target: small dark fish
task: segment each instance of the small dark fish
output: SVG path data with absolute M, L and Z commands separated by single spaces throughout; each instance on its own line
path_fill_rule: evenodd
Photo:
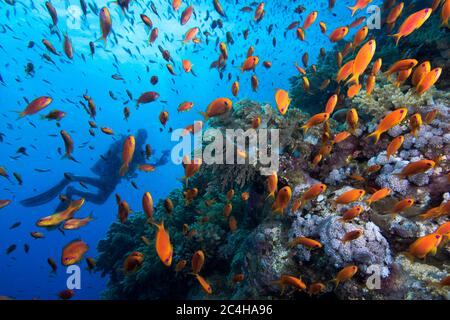
M 24 244 L 24 252 L 27 253 L 29 252 L 30 248 L 28 244 Z
M 14 172 L 13 175 L 16 179 L 20 186 L 21 184 L 22 186 L 23 182 L 21 175 L 18 173 Z
M 11 245 L 7 248 L 6 253 L 8 255 L 14 251 L 17 247 L 14 243 L 13 245 Z
M 14 224 L 10 226 L 9 230 L 11 230 L 17 228 L 21 225 L 21 222 L 18 222 L 14 223 Z
M 51 268 L 52 268 L 52 272 L 55 273 L 56 273 L 57 269 L 57 265 L 55 261 L 51 258 L 48 258 L 47 261 Z

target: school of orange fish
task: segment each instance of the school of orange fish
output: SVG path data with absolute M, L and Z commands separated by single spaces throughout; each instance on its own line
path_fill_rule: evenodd
M 339 84 L 338 91 L 328 99 L 324 112 L 313 115 L 302 127 L 305 136 L 310 128 L 323 125 L 322 148 L 313 158 L 312 165 L 316 166 L 333 151 L 333 145 L 338 144 L 354 134 L 359 122 L 357 109 L 351 109 L 347 114 L 346 120 L 348 131 L 332 133 L 328 122 L 337 104 L 340 90 L 347 89 L 347 97 L 351 99 L 359 94 L 364 84 L 367 95 L 371 95 L 382 67 L 382 59 L 372 61 L 377 48 L 376 39 L 368 38 L 369 30 L 365 25 L 356 32 L 354 37 L 337 56 L 338 72 L 335 79 Z M 393 76 L 395 85 L 400 86 L 410 78 L 417 95 L 423 95 L 437 82 L 442 72 L 441 68 L 432 66 L 428 61 L 420 62 L 414 59 L 399 60 L 387 68 L 383 75 L 389 78 Z M 314 185 L 297 199 L 292 200 L 292 189 L 288 186 L 278 190 L 278 177 L 275 171 L 267 180 L 268 198 L 274 198 L 272 209 L 274 213 L 283 214 L 292 202 L 291 212 L 299 210 L 306 202 L 312 201 L 328 189 L 323 183 Z M 416 12 L 406 17 L 395 33 L 389 34 L 397 44 L 417 30 L 434 14 L 440 14 L 442 25 L 447 27 L 450 14 L 450 1 L 434 0 L 431 7 Z M 173 245 L 163 222 L 156 222 L 153 217 L 154 206 L 151 194 L 147 191 L 142 198 L 142 206 L 150 224 L 157 228 L 154 247 L 163 265 L 168 268 L 172 266 Z M 446 222 L 433 233 L 422 237 L 411 244 L 406 255 L 411 258 L 423 259 L 430 254 L 434 254 L 450 237 L 450 222 Z M 65 210 L 40 219 L 35 225 L 46 228 L 59 227 L 70 230 L 81 228 L 91 221 L 92 217 L 77 220 L 73 215 L 84 205 L 84 198 L 71 202 Z M 366 137 L 376 144 L 382 134 L 408 119 L 408 108 L 398 108 L 381 119 L 376 130 Z M 61 255 L 61 263 L 65 266 L 80 263 L 89 246 L 80 239 L 66 245 Z M 299 277 L 284 275 L 273 283 L 280 286 L 283 291 L 288 286 L 307 291 L 313 295 L 323 292 L 326 287 L 324 283 L 314 283 L 307 286 Z M 188 189 L 188 179 L 198 173 L 202 162 L 197 159 L 191 160 L 187 155 L 183 162 L 186 184 L 185 197 L 187 204 L 197 196 L 198 188 Z M 439 159 L 425 160 L 409 163 L 398 175 L 401 179 L 430 170 L 439 165 Z M 233 102 L 227 98 L 218 98 L 211 103 L 203 114 L 205 122 L 211 118 L 221 116 L 233 109 Z M 192 274 L 207 294 L 212 294 L 213 290 L 208 282 L 200 274 L 205 258 L 203 251 L 196 251 L 192 258 Z M 404 2 L 396 4 L 396 0 L 385 0 L 385 8 L 389 13 L 385 22 L 389 32 L 395 28 L 396 21 L 402 17 Z M 307 41 L 307 32 L 321 15 L 316 10 L 307 15 L 302 26 L 297 22 L 290 25 L 289 30 L 295 29 L 299 41 Z M 123 177 L 128 170 L 135 151 L 135 138 L 129 135 L 123 146 L 122 163 L 119 174 Z M 51 97 L 44 96 L 35 99 L 20 113 L 20 117 L 29 117 L 47 108 L 53 101 Z M 109 9 L 103 6 L 99 14 L 102 39 L 106 46 L 112 27 L 112 22 Z M 419 112 L 409 117 L 409 126 L 412 134 L 416 135 L 423 122 L 430 123 L 437 115 L 437 111 L 433 111 L 422 117 Z M 360 189 L 351 189 L 333 200 L 335 204 L 350 204 L 363 198 L 367 191 Z M 343 41 L 351 28 L 355 28 L 365 22 L 363 17 L 350 25 L 337 28 L 329 33 L 329 41 L 334 42 Z M 283 116 L 287 114 L 291 101 L 288 91 L 280 89 L 275 92 L 275 99 L 278 111 Z M 134 252 L 124 260 L 124 271 L 135 272 L 144 261 L 144 253 Z M 240 68 L 242 72 L 255 71 L 261 59 L 254 55 L 254 48 L 250 47 Z M 229 221 L 230 231 L 237 230 L 237 222 L 231 214 L 233 209 L 230 201 L 235 195 L 233 189 L 227 193 L 228 203 L 224 204 L 223 215 Z M 450 201 L 421 214 L 423 220 L 450 214 Z M 337 287 L 341 283 L 352 278 L 359 271 L 356 266 L 350 265 L 338 272 L 334 280 Z M 266 14 L 264 2 L 241 8 L 242 12 L 254 12 L 253 21 L 258 24 Z M 210 67 L 221 70 L 227 64 L 228 50 L 225 41 L 218 44 L 219 57 Z M 313 239 L 298 236 L 289 245 L 293 247 L 301 245 L 311 249 L 321 249 L 323 244 Z M 131 211 L 128 203 L 117 195 L 118 215 L 120 222 L 125 223 Z M 202 44 L 200 29 L 196 27 L 187 30 L 182 43 Z M 60 134 L 64 142 L 66 157 L 76 161 L 73 156 L 74 144 L 68 132 L 61 130 Z M 340 223 L 349 223 L 363 212 L 362 206 L 354 206 L 343 213 Z M 142 21 L 150 32 L 149 43 L 154 43 L 158 36 L 158 30 L 147 15 L 140 14 Z M 392 214 L 399 214 L 414 205 L 414 198 L 400 199 L 392 209 Z M 401 149 L 405 137 L 401 136 L 392 139 L 387 149 L 387 157 L 394 155 Z M 391 189 L 383 188 L 373 192 L 366 201 L 368 205 L 391 195 Z M 144 92 L 137 101 L 137 106 L 155 101 L 160 97 L 157 92 Z M 180 24 L 185 26 L 195 9 L 192 4 L 181 12 Z M 363 10 L 372 0 L 358 0 L 350 9 L 352 17 L 358 10 Z M 305 90 L 310 91 L 307 70 L 296 64 L 296 68 L 301 76 Z M 362 236 L 362 229 L 348 232 L 342 240 L 345 244 Z M 73 59 L 72 43 L 66 33 L 63 48 L 68 59 Z M 94 119 L 96 112 L 95 104 L 90 96 L 84 95 L 90 115 Z M 58 22 L 57 12 L 50 2 L 45 3 L 55 27 Z M 45 116 L 49 119 L 60 119 L 66 115 L 61 111 L 55 110 Z M 219 0 L 213 0 L 213 7 L 224 18 L 226 14 Z M 178 108 L 178 112 L 187 112 L 193 108 L 193 102 L 184 102 Z M 185 4 L 182 0 L 172 0 L 172 8 L 176 14 Z M 44 38 L 42 42 L 50 53 L 59 55 L 52 43 Z M 230 93 L 235 97 L 239 94 L 240 82 L 234 81 Z M 192 63 L 183 59 L 182 64 L 185 73 L 193 72 Z M 167 61 L 167 70 L 175 76 L 169 53 L 163 53 Z M 168 111 L 162 111 L 159 116 L 160 124 L 165 125 L 169 117 Z M 180 272 L 187 266 L 187 260 L 176 262 L 175 271 Z M 116 3 L 126 12 L 131 1 L 120 0 Z M 173 210 L 173 202 L 169 198 L 163 202 L 168 213 Z M 252 89 L 257 91 L 259 80 L 254 74 L 251 80 Z M 156 170 L 150 165 L 141 164 L 138 169 L 146 172 Z M 232 280 L 236 283 L 246 280 L 243 274 L 236 274 Z M 318 24 L 322 33 L 327 34 L 326 22 L 321 20 Z M 381 168 L 378 164 L 367 169 L 367 173 L 377 173 Z M 64 291 L 59 295 L 64 299 L 71 298 L 73 292 Z M 261 120 L 258 116 L 251 125 L 255 130 L 259 127 Z M 355 58 L 342 65 L 343 58 L 353 53 Z M 91 270 L 95 267 L 95 261 L 89 257 L 86 262 Z M 43 239 L 44 233 L 33 231 L 30 236 Z M 0 200 L 0 209 L 9 205 L 12 200 Z M 442 286 L 450 286 L 450 276 L 441 281 Z M 56 262 L 49 258 L 48 262 L 52 269 L 58 268 Z M 249 193 L 245 192 L 240 195 L 243 201 L 249 200 Z M 110 128 L 102 127 L 102 133 L 114 134 Z M 194 126 L 185 127 L 186 134 L 193 133 Z M 0 168 L 0 176 L 9 177 L 4 168 Z M 269 60 L 263 62 L 264 68 L 270 68 L 272 64 Z M 182 230 L 189 236 L 189 227 L 185 224 Z M 329 0 L 329 8 L 333 8 L 335 1 Z M 307 52 L 302 58 L 307 67 Z M 95 128 L 97 124 L 92 119 L 90 128 Z M 94 45 L 91 41 L 90 48 L 94 56 Z M 144 242 L 150 246 L 150 240 L 143 237 Z M 129 115 L 130 110 L 124 110 L 125 116 Z M 248 29 L 242 36 L 248 36 Z M 326 87 L 330 82 L 321 84 Z

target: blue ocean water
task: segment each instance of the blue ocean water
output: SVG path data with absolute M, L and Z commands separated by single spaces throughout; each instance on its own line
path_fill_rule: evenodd
M 157 160 L 163 150 L 171 150 L 174 144 L 169 129 L 183 128 L 201 118 L 197 112 L 204 111 L 209 103 L 219 97 L 231 97 L 231 83 L 240 77 L 241 90 L 234 102 L 247 98 L 274 105 L 274 93 L 277 88 L 290 90 L 289 78 L 298 74 L 293 62 L 301 63 L 301 56 L 308 51 L 311 64 L 316 63 L 320 48 L 330 49 L 332 45 L 327 37 L 320 32 L 318 21 L 326 21 L 328 30 L 349 24 L 357 18 L 367 14 L 364 10 L 351 17 L 347 7 L 355 1 L 337 1 L 333 10 L 328 10 L 328 1 L 266 1 L 266 15 L 259 24 L 253 22 L 254 12 L 242 12 L 240 8 L 251 5 L 250 1 L 220 1 L 228 17 L 220 17 L 214 9 L 213 1 L 183 1 L 179 12 L 174 12 L 169 1 L 153 1 L 160 18 L 150 9 L 150 1 L 131 1 L 129 11 L 124 13 L 116 4 L 103 0 L 94 1 L 97 7 L 107 6 L 111 13 L 113 34 L 109 36 L 106 46 L 100 41 L 95 42 L 96 51 L 94 57 L 90 57 L 89 42 L 98 39 L 101 34 L 98 15 L 89 7 L 84 17 L 78 0 L 52 1 L 59 17 L 57 33 L 50 32 L 52 21 L 43 1 L 2 1 L 0 8 L 0 53 L 2 84 L 0 88 L 1 121 L 0 133 L 4 135 L 0 147 L 0 163 L 10 175 L 10 180 L 0 177 L 0 199 L 10 199 L 13 203 L 0 210 L 0 294 L 19 299 L 56 299 L 59 291 L 66 289 L 67 269 L 60 264 L 62 248 L 72 240 L 81 238 L 91 247 L 85 257 L 96 257 L 96 245 L 105 235 L 111 223 L 117 220 L 117 206 L 114 194 L 118 194 L 129 203 L 132 209 L 141 210 L 141 197 L 146 190 L 152 193 L 155 202 L 164 197 L 172 190 L 180 187 L 179 177 L 183 176 L 183 168 L 170 162 L 149 173 L 136 171 L 136 190 L 129 179 L 122 179 L 108 199 L 102 204 L 86 203 L 75 217 L 86 217 L 92 212 L 96 219 L 79 230 L 62 233 L 57 230 L 49 231 L 35 226 L 37 219 L 54 213 L 60 201 L 57 197 L 48 203 L 33 207 L 23 207 L 19 201 L 45 191 L 58 183 L 66 172 L 82 176 L 95 176 L 91 169 L 101 158 L 115 141 L 140 129 L 145 129 L 147 133 L 146 143 L 151 145 L 155 153 L 150 162 Z M 257 71 L 260 86 L 257 92 L 252 92 L 249 73 L 242 74 L 238 68 L 244 60 L 250 45 L 254 46 L 256 55 L 263 61 L 270 60 L 274 66 L 270 69 L 259 67 Z M 82 271 L 82 290 L 77 290 L 76 299 L 98 299 L 108 279 L 101 278 L 99 274 Z M 114 130 L 114 136 L 102 134 L 98 128 L 94 137 L 89 134 L 89 116 L 79 102 L 84 94 L 91 96 L 97 107 L 96 123 L 99 127 L 108 127 Z M 232 34 L 235 44 L 228 44 L 229 62 L 222 79 L 218 71 L 209 67 L 220 53 L 216 40 L 225 41 L 228 30 Z M 307 30 L 307 41 L 301 42 L 296 37 L 295 30 L 286 31 L 287 26 L 294 21 L 303 21 L 308 13 L 315 10 L 320 12 L 315 25 Z M 54 102 L 40 113 L 19 119 L 16 111 L 23 111 L 29 101 L 44 95 L 52 97 Z M 59 133 L 61 129 L 68 131 L 74 140 L 75 148 L 73 154 L 78 163 L 62 158 L 57 148 L 65 149 Z M 159 30 L 159 37 L 152 46 L 148 44 L 149 32 L 138 16 L 142 13 L 148 15 Z M 144 91 L 157 91 L 160 95 L 159 101 L 135 108 L 136 100 Z M 46 121 L 39 116 L 57 108 L 68 114 L 57 126 L 55 121 Z M 173 59 L 176 76 L 170 75 L 157 45 L 169 50 Z M 187 30 L 196 26 L 200 28 L 200 44 L 181 42 Z M 70 37 L 75 53 L 73 60 L 66 59 L 63 49 L 64 32 Z M 186 25 L 180 25 L 180 15 L 189 4 L 193 4 L 196 13 Z M 194 101 L 194 107 L 190 112 L 178 113 L 176 109 L 183 101 Z M 189 59 L 197 76 L 185 73 L 181 66 L 181 59 Z M 60 56 L 51 55 L 41 42 L 44 38 L 53 43 Z M 161 110 L 168 110 L 170 117 L 165 129 L 161 126 L 158 117 Z M 58 263 L 57 273 L 53 274 L 46 260 L 51 257 Z M 29 235 L 32 230 L 45 233 L 45 238 L 36 240 Z M 122 110 L 126 104 L 131 110 L 130 118 L 125 122 Z M 223 27 L 211 29 L 212 20 L 223 19 Z M 27 74 L 24 67 L 29 63 L 34 64 L 34 74 Z M 19 186 L 12 173 L 20 173 L 24 183 Z M 11 254 L 4 253 L 12 243 L 18 246 Z M 305 12 L 298 14 L 293 11 L 299 5 L 305 6 Z M 159 77 L 158 85 L 152 85 L 149 78 L 155 75 Z M 248 41 L 243 39 L 242 31 L 250 29 Z M 20 147 L 25 147 L 27 156 L 16 152 Z M 42 54 L 48 54 L 55 63 L 46 61 Z M 119 74 L 124 80 L 111 79 L 113 74 Z M 10 230 L 11 225 L 19 221 L 21 226 Z M 133 100 L 129 101 L 126 90 L 132 92 Z M 30 245 L 30 251 L 25 254 L 23 246 Z M 267 30 L 271 24 L 274 28 L 270 36 Z M 211 34 L 207 45 L 205 31 Z M 353 36 L 356 28 L 350 30 L 349 38 Z M 45 169 L 49 172 L 38 172 L 34 169 Z M 81 265 L 83 270 L 87 267 L 83 259 Z M 30 40 L 35 46 L 28 48 Z M 110 97 L 110 90 L 117 100 Z M 274 48 L 273 37 L 277 40 Z M 226 79 L 231 72 L 231 80 Z

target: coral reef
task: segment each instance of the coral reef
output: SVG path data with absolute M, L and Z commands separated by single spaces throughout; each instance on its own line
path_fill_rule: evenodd
M 152 247 L 148 248 L 139 237 L 154 238 L 154 228 L 147 227 L 143 214 L 138 213 L 125 224 L 113 223 L 106 239 L 99 244 L 100 258 L 98 268 L 111 277 L 105 297 L 120 299 L 144 299 L 169 298 L 161 288 L 171 287 L 170 298 L 266 299 L 305 298 L 307 294 L 292 290 L 281 291 L 275 281 L 285 274 L 299 277 L 308 285 L 315 282 L 324 283 L 325 298 L 360 299 L 449 299 L 449 290 L 436 284 L 450 273 L 450 244 L 444 240 L 434 255 L 429 255 L 426 260 L 411 261 L 405 252 L 417 238 L 434 233 L 439 226 L 448 221 L 448 213 L 423 220 L 420 215 L 449 201 L 450 139 L 448 76 L 441 78 L 437 85 L 422 96 L 418 96 L 408 82 L 398 87 L 389 79 L 380 74 L 372 94 L 368 97 L 364 89 L 351 100 L 340 94 L 336 110 L 328 124 L 332 134 L 346 130 L 346 113 L 353 108 L 357 110 L 360 120 L 355 132 L 345 140 L 332 146 L 332 150 L 315 166 L 310 165 L 314 156 L 322 146 L 324 129 L 316 125 L 305 134 L 300 128 L 312 114 L 322 112 L 328 98 L 339 89 L 333 79 L 327 88 L 318 89 L 321 83 L 337 72 L 336 55 L 345 46 L 341 42 L 319 59 L 315 76 L 310 79 L 312 94 L 306 94 L 300 77 L 291 78 L 291 107 L 284 117 L 269 105 L 247 100 L 238 101 L 231 112 L 210 120 L 209 127 L 223 132 L 227 129 L 251 129 L 254 118 L 261 117 L 261 128 L 280 129 L 280 166 L 278 172 L 278 190 L 289 185 L 293 191 L 292 198 L 284 216 L 275 216 L 271 209 L 274 199 L 267 197 L 266 177 L 260 174 L 261 165 L 248 163 L 240 165 L 202 165 L 200 170 L 189 182 L 189 188 L 198 188 L 199 194 L 190 203 L 186 203 L 181 189 L 168 195 L 174 205 L 173 213 L 167 214 L 161 200 L 154 213 L 157 221 L 164 219 L 174 245 L 174 265 L 183 259 L 187 261 L 186 270 L 176 273 L 160 264 Z M 399 47 L 382 32 L 375 32 L 378 50 L 375 58 L 382 57 L 384 67 L 407 57 L 417 57 L 448 70 L 448 37 L 435 21 L 400 42 Z M 410 124 L 406 121 L 385 132 L 376 144 L 366 136 L 374 131 L 383 117 L 401 106 L 408 109 L 408 120 L 415 112 L 424 117 L 436 109 L 437 115 L 433 121 L 421 125 L 416 136 L 411 134 Z M 191 257 L 198 249 L 205 253 L 206 261 L 202 274 L 213 287 L 213 294 L 206 296 L 193 277 L 187 274 Z M 143 265 L 136 273 L 125 275 L 119 270 L 124 259 L 132 251 L 148 252 Z M 437 164 L 433 169 L 403 178 L 398 175 L 406 165 L 421 159 L 435 160 Z M 353 187 L 366 190 L 366 197 L 348 204 L 335 204 L 336 198 Z M 327 184 L 327 190 L 293 210 L 294 200 L 299 200 L 311 186 L 318 183 Z M 358 272 L 353 278 L 336 286 L 331 282 L 341 269 L 350 265 L 358 266 Z M 400 150 L 388 159 L 386 149 L 392 139 L 401 135 L 405 138 Z M 320 242 L 323 248 L 313 249 L 301 244 L 290 247 L 290 242 L 299 237 L 304 237 Z M 340 218 L 345 211 L 358 204 L 363 212 L 351 221 L 341 222 Z M 413 197 L 415 204 L 397 215 L 392 214 L 397 201 Z M 369 204 L 365 201 L 382 187 L 392 190 L 387 197 Z M 237 230 L 231 230 L 229 217 L 224 217 L 225 204 L 232 204 L 231 216 L 237 221 Z M 363 231 L 360 237 L 345 244 L 342 240 L 345 234 L 358 229 Z M 378 287 L 371 287 L 374 273 L 379 274 Z M 244 281 L 234 284 L 233 277 L 243 273 Z M 249 199 L 241 199 L 242 192 L 248 192 Z M 228 199 L 227 192 L 232 189 L 235 195 Z M 379 167 L 378 171 L 368 172 L 368 168 Z

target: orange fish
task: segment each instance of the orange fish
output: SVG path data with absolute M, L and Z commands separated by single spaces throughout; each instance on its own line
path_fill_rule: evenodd
M 382 64 L 382 60 L 383 59 L 379 58 L 374 62 L 372 69 L 371 74 L 375 76 L 377 75 L 381 68 Z
M 358 114 L 356 110 L 357 109 L 351 108 L 347 113 L 346 118 L 346 122 L 349 128 L 350 128 L 349 131 L 353 134 L 355 134 L 355 132 L 358 126 Z
M 205 293 L 210 294 L 212 294 L 212 289 L 211 287 L 205 279 L 198 274 L 191 274 L 195 276 Z
M 245 275 L 243 274 L 237 274 L 233 276 L 232 281 L 233 283 L 237 283 L 241 282 L 245 279 Z
M 263 18 L 265 14 L 264 8 L 266 3 L 262 2 L 257 7 L 255 11 L 254 20 L 254 21 L 258 22 Z
M 438 234 L 434 233 L 419 238 L 414 242 L 410 246 L 407 254 L 419 259 L 424 259 L 429 254 L 435 255 L 437 251 L 438 247 L 442 240 L 442 236 Z
M 63 157 L 64 158 L 66 158 L 76 162 L 75 158 L 72 155 L 72 153 L 74 149 L 74 143 L 71 137 L 67 131 L 61 129 L 60 134 L 64 142 L 65 148 L 65 153 Z
M 193 63 L 192 65 L 191 61 L 187 60 L 182 60 L 182 64 L 183 68 L 186 73 L 190 73 L 192 71 Z
M 11 203 L 13 201 L 9 200 L 0 200 L 0 209 L 4 208 L 5 207 Z
M 309 290 L 308 292 L 310 296 L 315 295 L 317 295 L 325 291 L 326 287 L 323 283 L 318 282 L 310 285 Z
M 325 113 L 332 114 L 335 108 L 338 101 L 338 96 L 339 95 L 335 94 L 328 99 L 325 110 Z
M 360 84 L 353 84 L 353 85 L 349 87 L 347 93 L 347 97 L 351 99 L 357 95 L 360 91 L 362 87 L 362 85 Z
M 325 22 L 321 21 L 319 23 L 320 29 L 323 34 L 325 34 L 327 30 L 327 26 L 326 26 Z
M 310 118 L 306 123 L 306 124 L 301 127 L 304 131 L 304 134 L 308 133 L 307 132 L 311 127 L 319 125 L 329 120 L 330 114 L 328 113 L 319 113 Z
M 87 217 L 82 219 L 70 219 L 65 222 L 63 226 L 63 229 L 66 230 L 75 230 L 87 225 L 90 221 L 94 220 L 92 213 Z
M 402 169 L 401 173 L 395 174 L 398 176 L 403 179 L 409 176 L 421 173 L 423 173 L 435 167 L 435 162 L 431 160 L 418 160 L 420 161 L 412 162 L 407 165 Z
M 392 128 L 399 124 L 404 120 L 407 115 L 408 111 L 407 108 L 400 108 L 390 113 L 382 119 L 376 130 L 372 133 L 367 136 L 367 138 L 371 137 L 375 137 L 375 144 L 377 143 L 382 133 L 386 132 Z
M 186 102 L 188 101 L 181 103 L 178 108 L 177 111 L 180 112 L 186 112 L 192 109 L 194 105 L 194 103 L 192 102 Z
M 231 100 L 227 98 L 218 98 L 209 104 L 207 108 L 206 112 L 199 112 L 204 116 L 205 120 L 205 123 L 209 119 L 213 117 L 217 117 L 223 115 L 231 110 L 233 106 L 233 104 Z
M 359 267 L 352 265 L 349 266 L 345 267 L 340 271 L 338 273 L 335 279 L 333 279 L 333 283 L 334 281 L 336 285 L 335 287 L 336 289 L 339 285 L 339 284 L 343 282 L 351 279 L 357 272 Z
M 187 260 L 183 260 L 185 259 L 181 260 L 176 264 L 175 271 L 177 273 L 183 270 L 187 264 Z
M 190 19 L 194 10 L 193 6 L 191 5 L 185 9 L 182 13 L 180 21 L 181 25 L 185 25 Z
M 152 172 L 156 170 L 155 166 L 148 164 L 140 164 L 139 166 L 138 164 L 138 169 L 143 172 Z
M 204 251 L 199 250 L 197 251 L 196 251 L 192 257 L 192 262 L 191 260 L 192 266 L 192 273 L 196 274 L 200 273 L 205 261 L 205 256 L 203 252 Z
M 154 206 L 153 199 L 150 193 L 151 192 L 147 192 L 143 195 L 142 202 L 142 206 L 145 213 L 147 217 L 148 221 L 153 221 L 153 216 Z
M 350 60 L 339 69 L 336 79 L 336 81 L 339 83 L 346 80 L 351 74 L 353 69 L 354 60 Z
M 322 248 L 322 244 L 316 240 L 304 237 L 296 237 L 298 238 L 294 238 L 289 244 L 289 247 L 292 248 L 298 245 L 302 245 L 310 249 L 317 249 Z
M 129 170 L 129 166 L 132 160 L 134 154 L 135 148 L 135 140 L 134 136 L 130 136 L 128 137 L 127 137 L 123 145 L 122 156 L 122 161 L 123 163 L 119 171 L 119 176 L 124 176 L 127 172 Z
M 401 14 L 403 10 L 404 6 L 404 3 L 402 2 L 398 4 L 393 8 L 392 8 L 387 17 L 385 21 L 385 22 L 388 26 L 388 32 L 390 32 L 393 28 L 398 18 Z
M 344 131 L 339 133 L 334 136 L 333 143 L 339 143 L 347 139 L 347 138 L 351 136 L 350 132 Z
M 252 120 L 252 128 L 256 130 L 257 129 L 258 129 L 261 123 L 261 117 L 257 116 Z
M 372 204 L 372 203 L 383 199 L 389 195 L 392 191 L 391 189 L 387 188 L 383 188 L 379 190 L 372 194 L 370 198 L 365 201 L 369 204 L 368 205 Z
M 237 97 L 236 96 L 238 95 L 239 91 L 239 82 L 235 81 L 232 85 L 232 92 L 233 96 Z
M 423 79 L 431 70 L 431 65 L 429 61 L 425 61 L 416 68 L 413 74 L 411 82 L 413 86 L 417 86 Z
M 405 37 L 409 35 L 413 32 L 421 27 L 430 16 L 432 12 L 432 8 L 426 8 L 424 9 L 419 11 L 409 16 L 403 23 L 396 34 L 392 35 L 396 40 L 396 44 L 397 46 L 399 42 L 402 37 Z
M 363 235 L 364 231 L 361 229 L 355 229 L 357 230 L 353 230 L 346 233 L 341 240 L 344 244 L 348 242 L 350 242 L 357 239 Z
M 86 243 L 81 240 L 74 240 L 68 244 L 64 247 L 62 252 L 61 261 L 62 265 L 67 266 L 75 264 L 80 261 L 83 257 L 83 255 L 87 252 L 89 248 Z
M 191 161 L 187 155 L 183 158 L 183 165 L 185 172 L 185 176 L 180 180 L 185 180 L 186 182 L 186 188 L 188 185 L 188 179 L 195 175 L 199 170 L 202 162 L 201 159 L 195 159 Z
M 344 212 L 342 218 L 339 219 L 339 221 L 344 222 L 348 222 L 354 219 L 359 216 L 362 212 L 363 211 L 363 207 L 359 206 L 356 206 L 349 209 Z
M 428 210 L 424 213 L 420 214 L 419 217 L 422 220 L 431 219 L 436 218 L 440 216 L 442 212 L 442 210 L 441 206 L 437 206 L 439 207 L 435 207 Z
M 306 40 L 305 39 L 305 34 L 303 29 L 301 28 L 297 28 L 296 32 L 297 36 L 298 39 L 302 41 Z
M 386 154 L 388 161 L 392 155 L 396 154 L 403 144 L 404 140 L 404 136 L 399 136 L 395 138 L 394 138 L 388 146 L 387 149 L 387 154 Z
M 347 204 L 352 203 L 352 202 L 361 200 L 361 198 L 365 195 L 365 191 L 361 189 L 352 189 L 350 190 L 345 192 L 335 199 L 335 203 L 338 204 Z
M 276 172 L 273 172 L 267 179 L 267 189 L 268 187 L 269 194 L 267 197 L 267 198 L 271 197 L 275 197 L 275 193 L 277 192 L 278 188 L 278 177 Z
M 411 134 L 416 137 L 421 125 L 422 125 L 422 118 L 420 114 L 418 113 L 417 113 L 412 116 L 411 116 L 409 124 L 411 130 Z
M 124 262 L 123 269 L 126 273 L 132 273 L 136 271 L 142 264 L 144 259 L 144 255 L 142 253 L 134 251 L 129 255 L 128 255 Z
M 450 235 L 450 222 L 448 221 L 441 225 L 436 229 L 435 234 L 441 235 L 442 236 L 446 236 L 448 238 Z
M 169 233 L 165 230 L 163 221 L 160 222 L 162 223 L 158 224 L 151 222 L 158 229 L 156 234 L 155 245 L 156 251 L 160 259 L 166 267 L 170 267 L 172 262 L 173 252 L 173 248 L 170 239 Z
M 99 15 L 100 21 L 100 26 L 102 34 L 101 38 L 99 39 L 103 39 L 105 45 L 105 47 L 107 42 L 107 38 L 111 31 L 112 27 L 112 22 L 109 10 L 107 7 L 103 7 L 100 11 Z
M 355 82 L 353 83 L 359 84 L 359 77 L 364 73 L 371 61 L 375 53 L 376 47 L 376 40 L 370 40 L 365 44 L 364 44 L 358 52 L 355 58 L 353 65 L 352 72 L 352 77 L 346 82 L 349 83 Z
M 416 91 L 418 95 L 421 95 L 427 91 L 437 82 L 440 77 L 442 72 L 442 68 L 436 68 L 431 71 L 427 73 L 416 87 Z
M 285 115 L 291 102 L 291 99 L 289 98 L 289 94 L 288 92 L 284 90 L 278 89 L 275 94 L 275 99 L 279 112 L 283 115 Z
M 285 209 L 286 209 L 292 196 L 292 192 L 291 187 L 287 186 L 283 188 L 278 192 L 278 193 L 275 201 L 272 207 L 272 210 L 276 213 L 278 213 L 283 214 Z
M 224 59 L 227 60 L 228 58 L 228 51 L 226 43 L 222 42 L 219 45 L 219 49 Z
M 273 285 L 278 285 L 281 289 L 281 296 L 284 293 L 286 286 L 291 286 L 301 291 L 306 289 L 306 284 L 300 279 L 296 277 L 289 275 L 282 275 L 279 280 L 275 281 L 272 282 Z
M 193 40 L 197 35 L 200 30 L 198 27 L 196 27 L 189 29 L 186 33 L 183 42 L 183 44 L 185 44 Z
M 310 13 L 305 20 L 303 26 L 303 30 L 305 30 L 306 31 L 315 21 L 317 19 L 318 13 L 317 11 L 314 11 Z
M 337 28 L 330 33 L 329 39 L 332 43 L 337 42 L 338 42 L 344 38 L 348 33 L 349 30 L 348 27 L 339 27 Z
M 259 85 L 259 81 L 257 77 L 255 76 L 257 75 L 253 75 L 251 78 L 251 82 L 252 90 L 255 92 L 257 92 Z
M 366 25 L 356 32 L 356 33 L 353 40 L 353 48 L 355 49 L 364 41 L 368 34 L 368 28 Z
M 229 227 L 232 232 L 234 232 L 237 228 L 237 220 L 232 216 L 230 216 L 229 221 Z
M 301 203 L 302 205 L 311 200 L 317 197 L 321 194 L 325 192 L 327 190 L 327 186 L 326 185 L 321 183 L 317 183 L 312 186 L 304 193 L 300 199 L 301 199 Z
M 409 208 L 414 204 L 415 200 L 411 198 L 407 198 L 397 202 L 394 206 L 392 213 L 396 214 L 404 211 Z
M 182 3 L 182 1 L 180 0 L 172 0 L 172 7 L 175 11 L 179 11 L 178 10 L 180 7 Z
M 372 75 L 372 74 L 368 76 L 366 80 L 366 95 L 369 96 L 370 96 L 375 86 L 376 79 L 375 75 Z
M 305 75 L 306 75 L 306 71 L 302 68 L 299 66 L 297 62 L 294 63 L 296 64 L 294 64 L 300 74 Z
M 442 7 L 441 12 L 441 22 L 442 22 L 441 26 L 446 26 L 444 27 L 450 28 L 449 21 L 448 23 L 450 16 L 450 1 L 446 0 Z
M 32 115 L 42 110 L 52 103 L 53 99 L 50 97 L 46 96 L 42 96 L 42 97 L 37 98 L 30 102 L 24 111 L 20 112 L 19 115 L 20 118 L 25 116 Z
M 355 13 L 359 10 L 361 10 L 365 8 L 372 0 L 357 0 L 354 6 L 348 6 L 348 10 L 349 8 L 351 10 L 351 14 L 353 17 Z
M 73 201 L 69 204 L 68 208 L 60 212 L 58 212 L 52 215 L 39 219 L 36 223 L 37 226 L 47 228 L 57 226 L 63 222 L 72 218 L 75 212 L 76 212 L 84 205 L 85 201 L 82 197 L 81 199 Z
M 231 215 L 232 209 L 232 205 L 231 203 L 227 203 L 224 207 L 223 212 L 224 217 L 227 218 Z
M 241 71 L 243 72 L 248 71 L 255 71 L 255 69 L 259 62 L 259 57 L 255 56 L 251 56 L 246 59 L 241 67 Z
M 248 201 L 248 200 L 250 196 L 248 192 L 243 192 L 241 195 L 242 202 L 243 201 Z
M 384 74 L 384 75 L 388 77 L 392 74 L 398 72 L 408 70 L 415 67 L 418 63 L 419 62 L 415 59 L 406 59 L 404 60 L 400 60 L 393 64 Z

